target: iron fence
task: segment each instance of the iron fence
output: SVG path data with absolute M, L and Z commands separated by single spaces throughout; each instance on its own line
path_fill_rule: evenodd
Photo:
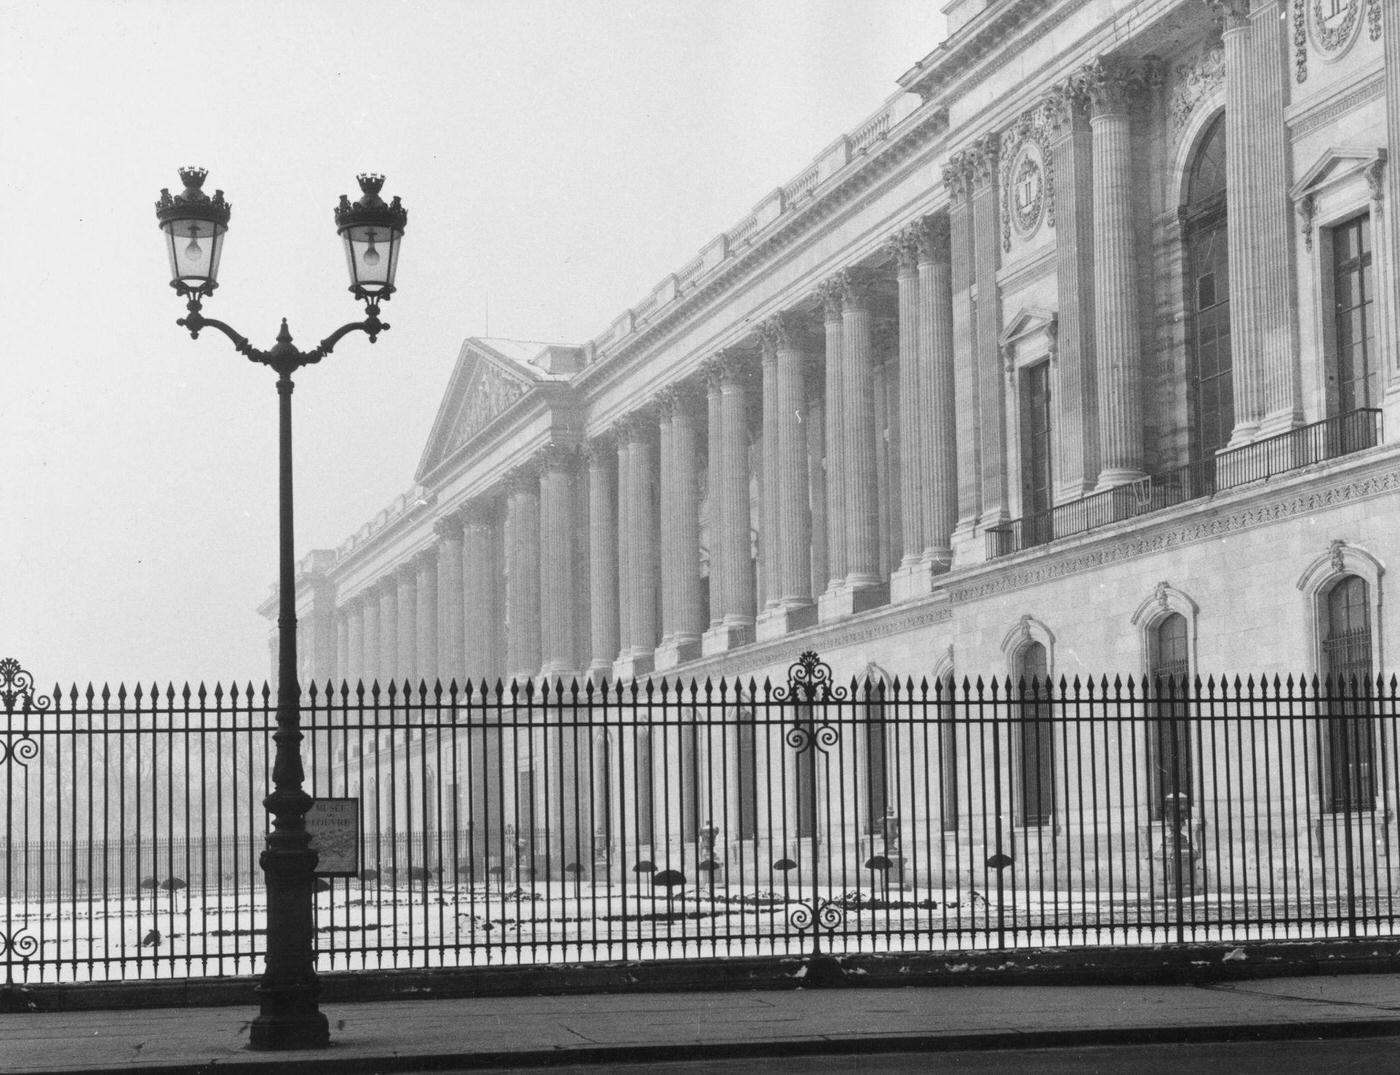
M 1395 828 L 1397 684 L 1286 680 L 963 682 L 863 679 L 837 684 L 817 657 L 805 653 L 785 681 L 650 681 L 637 683 L 310 687 L 303 694 L 307 789 L 318 798 L 356 798 L 361 830 L 353 876 L 325 878 L 316 897 L 318 964 L 323 971 L 784 954 L 969 950 L 1076 945 L 1145 945 L 1393 935 L 1400 856 Z M 273 704 L 266 689 L 31 690 L 14 662 L 0 662 L 6 722 L 0 745 L 0 784 L 6 799 L 0 944 L 7 982 L 26 983 L 259 973 L 265 936 L 264 894 L 258 867 Z

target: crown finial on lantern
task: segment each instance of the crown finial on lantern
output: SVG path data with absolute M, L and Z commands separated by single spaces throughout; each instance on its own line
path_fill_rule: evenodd
M 385 176 L 377 173 L 361 173 L 356 176 L 363 194 L 370 197 L 378 197 L 385 181 Z
M 197 190 L 201 188 L 207 176 L 207 169 L 191 165 L 183 167 L 178 170 L 181 179 L 187 189 Z

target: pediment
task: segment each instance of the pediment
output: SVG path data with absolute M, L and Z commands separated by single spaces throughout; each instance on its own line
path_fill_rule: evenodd
M 1025 351 L 1033 357 L 1048 353 L 1052 359 L 1056 356 L 1058 327 L 1058 315 L 1056 311 L 1041 307 L 1025 307 L 1012 317 L 998 339 L 999 350 L 1007 362 L 1013 362 L 1020 356 L 1019 352 Z
M 429 473 L 521 399 L 544 378 L 520 362 L 492 348 L 488 341 L 472 338 L 464 341 L 417 469 L 416 479 L 421 481 Z
M 1296 201 L 1311 193 L 1315 193 L 1354 174 L 1385 160 L 1388 152 L 1382 147 L 1331 147 L 1322 154 L 1291 188 L 1290 195 Z

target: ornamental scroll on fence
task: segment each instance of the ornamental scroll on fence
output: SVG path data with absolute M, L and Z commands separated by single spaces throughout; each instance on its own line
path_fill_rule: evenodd
M 784 682 L 655 680 L 624 684 L 307 685 L 302 699 L 308 793 L 360 801 L 363 842 L 359 876 L 328 879 L 316 897 L 318 967 L 323 971 L 679 958 L 976 950 L 1049 945 L 1144 945 L 1395 935 L 1399 878 L 1396 681 L 1342 685 L 1296 680 L 954 682 L 864 677 L 839 683 L 815 654 L 802 654 Z M 40 698 L 16 661 L 0 662 L 0 790 L 5 796 L 0 946 L 7 982 L 28 983 L 255 974 L 261 970 L 266 906 L 259 868 L 275 706 L 266 687 L 66 688 Z

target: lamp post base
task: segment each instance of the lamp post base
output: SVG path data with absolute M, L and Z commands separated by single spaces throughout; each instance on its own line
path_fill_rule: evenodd
M 288 995 L 282 998 L 284 1011 L 276 1016 L 261 1014 L 254 1018 L 250 1030 L 249 1049 L 261 1051 L 271 1051 L 327 1048 L 330 1042 L 328 1021 L 325 1015 L 316 1009 L 314 999 L 308 1011 L 293 1011 L 294 997 Z

